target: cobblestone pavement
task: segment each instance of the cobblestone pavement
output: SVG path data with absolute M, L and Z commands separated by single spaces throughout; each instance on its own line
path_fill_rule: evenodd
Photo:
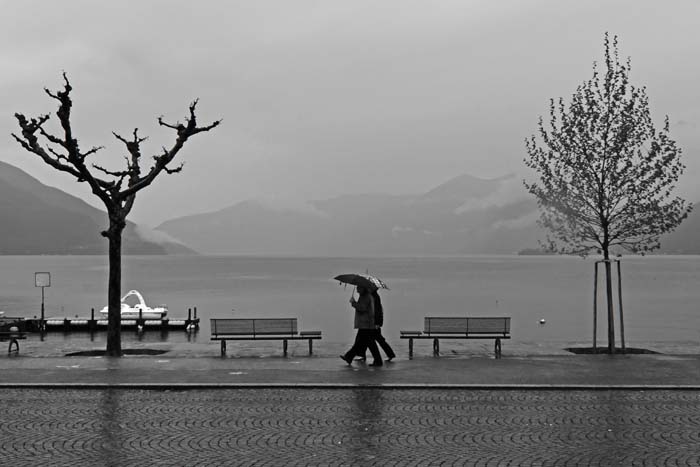
M 328 390 L 285 389 L 168 391 L 109 389 L 99 390 L 41 390 L 9 388 L 0 393 L 0 466 L 64 465 L 90 466 L 351 465 L 589 466 L 700 466 L 700 391 L 631 391 L 609 390 L 573 391 L 503 390 L 499 391 L 350 389 Z

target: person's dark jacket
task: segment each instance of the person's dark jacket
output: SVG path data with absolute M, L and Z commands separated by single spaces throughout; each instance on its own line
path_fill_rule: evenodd
M 379 327 L 383 326 L 383 319 L 384 317 L 383 312 L 383 308 L 379 294 L 375 290 L 372 294 L 374 309 L 374 320 L 376 326 Z
M 355 329 L 375 329 L 375 320 L 374 305 L 372 296 L 369 292 L 360 296 L 356 302 L 352 305 L 355 310 L 355 314 L 354 325 Z

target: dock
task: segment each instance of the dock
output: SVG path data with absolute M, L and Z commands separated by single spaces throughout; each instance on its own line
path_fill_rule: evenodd
M 108 319 L 96 319 L 94 309 L 92 309 L 90 317 L 53 317 L 44 319 L 34 318 L 25 319 L 27 332 L 89 332 L 106 331 L 108 326 Z M 132 329 L 140 331 L 160 331 L 175 330 L 198 331 L 200 320 L 197 316 L 197 307 L 188 310 L 188 317 L 178 318 L 148 319 L 121 319 L 121 329 Z

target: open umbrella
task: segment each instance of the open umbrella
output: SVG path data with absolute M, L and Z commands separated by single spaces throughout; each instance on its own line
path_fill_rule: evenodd
M 342 283 L 357 286 L 365 287 L 371 290 L 375 291 L 381 288 L 389 290 L 389 287 L 380 279 L 374 276 L 367 274 L 342 274 L 335 277 L 334 279 Z

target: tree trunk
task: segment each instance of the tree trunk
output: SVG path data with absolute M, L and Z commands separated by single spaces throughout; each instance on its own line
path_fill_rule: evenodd
M 108 290 L 108 323 L 106 355 L 112 357 L 122 357 L 121 340 L 121 250 L 122 233 L 124 226 L 124 222 L 114 221 L 110 217 L 110 226 L 106 236 L 109 238 L 109 267 Z
M 615 353 L 615 344 L 614 321 L 613 299 L 612 278 L 612 270 L 607 249 L 604 250 L 605 267 L 606 277 L 605 275 L 606 285 L 607 308 L 608 312 L 608 353 L 611 355 Z

